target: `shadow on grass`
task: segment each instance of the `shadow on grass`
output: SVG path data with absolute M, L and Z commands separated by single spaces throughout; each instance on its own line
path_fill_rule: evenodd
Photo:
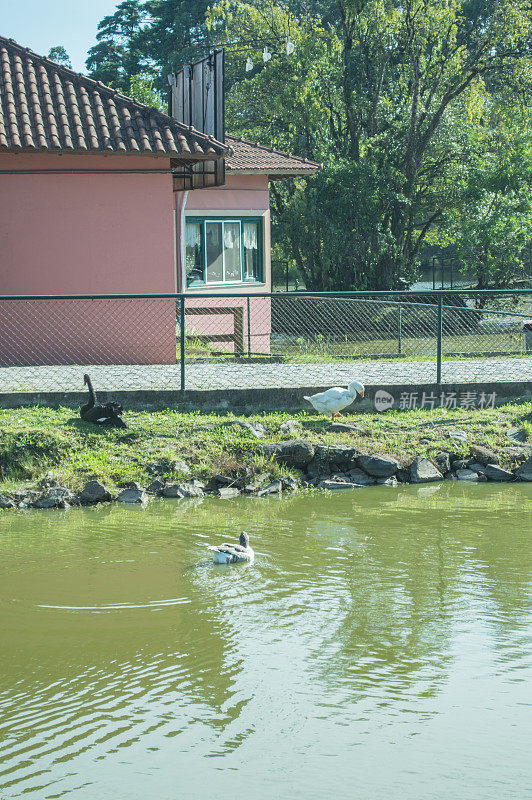
M 354 415 L 343 415 L 339 418 L 335 419 L 336 423 L 344 424 L 348 426 L 352 426 L 354 430 L 331 430 L 331 426 L 332 422 L 330 418 L 326 417 L 315 419 L 301 419 L 299 420 L 303 429 L 316 434 L 336 434 L 339 436 L 347 437 L 357 435 L 366 434 L 366 426 L 362 424 L 361 420 Z
M 67 420 L 65 424 L 80 431 L 80 432 L 91 433 L 109 434 L 109 432 L 120 432 L 126 430 L 126 429 L 108 425 L 100 425 L 88 422 L 76 417 L 72 417 Z M 120 441 L 134 441 L 140 437 L 140 433 L 136 431 L 127 430 L 127 433 L 122 434 L 120 437 Z
M 306 430 L 315 434 L 321 434 L 330 432 L 329 428 L 331 423 L 331 419 L 324 419 L 322 420 L 301 420 L 301 425 L 304 431 Z

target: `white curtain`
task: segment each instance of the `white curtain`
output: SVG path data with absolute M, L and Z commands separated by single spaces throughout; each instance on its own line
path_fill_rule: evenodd
M 232 249 L 235 245 L 235 240 L 234 231 L 235 225 L 230 223 L 224 223 L 224 245 L 226 249 Z
M 244 223 L 244 245 L 245 249 L 258 249 L 258 236 L 257 223 Z
M 199 248 L 201 243 L 201 228 L 200 224 L 196 223 L 187 223 L 185 228 L 186 232 L 186 246 L 193 248 Z

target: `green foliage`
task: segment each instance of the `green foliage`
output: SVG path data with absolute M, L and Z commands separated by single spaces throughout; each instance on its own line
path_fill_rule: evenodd
M 126 0 L 118 4 L 116 12 L 104 18 L 98 26 L 97 43 L 89 52 L 87 67 L 91 76 L 127 92 L 131 75 L 150 74 L 157 89 L 164 92 L 167 88 L 166 75 L 173 70 L 204 55 L 210 44 L 204 19 L 208 4 L 207 0 Z
M 406 286 L 415 278 L 421 250 L 426 243 L 454 246 L 454 252 L 474 266 L 479 285 L 501 286 L 510 280 L 530 247 L 529 183 L 525 166 L 529 156 L 530 128 L 527 116 L 532 79 L 531 56 L 532 8 L 521 0 L 313 0 L 221 0 L 209 8 L 208 0 L 125 0 L 99 24 L 98 43 L 89 53 L 88 65 L 92 76 L 154 104 L 153 91 L 165 92 L 167 72 L 204 55 L 214 44 L 226 47 L 227 91 L 227 130 L 322 163 L 324 171 L 313 181 L 278 182 L 272 186 L 273 240 L 277 264 L 296 265 L 308 289 L 385 289 Z M 261 56 L 265 48 L 273 55 L 266 63 Z M 287 41 L 294 43 L 294 52 L 287 54 Z M 251 71 L 245 70 L 248 57 L 253 62 Z
M 149 75 L 144 73 L 131 77 L 128 93 L 129 96 L 148 106 L 155 108 L 167 114 L 167 104 L 163 102 L 159 93 L 154 87 L 154 83 L 153 78 Z
M 71 60 L 66 50 L 63 46 L 55 46 L 49 49 L 48 58 L 57 63 L 63 65 L 67 67 L 72 68 Z
M 308 185 L 277 187 L 272 194 L 277 223 L 276 242 L 285 241 L 287 259 L 296 261 L 309 289 L 395 288 L 414 278 L 419 251 L 430 231 L 442 221 L 444 213 L 455 200 L 457 179 L 473 165 L 482 115 L 490 99 L 485 81 L 514 81 L 517 68 L 526 62 L 532 18 L 530 9 L 516 0 L 496 0 L 488 7 L 452 0 L 409 0 L 400 6 L 385 0 L 338 0 L 339 21 L 330 26 L 265 0 L 248 3 L 222 1 L 207 16 L 214 37 L 226 45 L 232 85 L 227 104 L 230 129 L 325 163 L 322 175 Z M 255 68 L 249 73 L 243 73 L 243 52 L 251 56 Z M 283 51 L 288 36 L 297 45 L 291 58 Z M 266 46 L 274 57 L 264 66 L 260 54 Z
M 523 274 L 524 260 L 529 258 L 528 250 L 532 239 L 532 145 L 530 122 L 525 115 L 519 115 L 515 109 L 510 117 L 500 105 L 492 105 L 490 125 L 482 132 L 482 142 L 469 166 L 458 179 L 455 189 L 455 203 L 446 210 L 438 235 L 443 244 L 451 243 L 459 260 L 470 265 L 479 288 L 502 288 Z
M 296 182 L 291 198 L 283 205 L 284 196 L 277 203 L 282 209 L 278 222 L 277 234 L 291 244 L 291 251 L 305 279 L 306 288 L 332 290 L 340 288 L 365 290 L 380 287 L 381 277 L 381 254 L 394 254 L 396 267 L 390 284 L 383 288 L 400 288 L 414 279 L 412 264 L 403 258 L 390 231 L 376 225 L 376 221 L 388 213 L 401 199 L 400 190 L 394 190 L 394 183 L 401 178 L 382 169 L 379 173 L 371 163 L 361 161 L 357 163 L 344 160 L 326 167 L 311 182 Z

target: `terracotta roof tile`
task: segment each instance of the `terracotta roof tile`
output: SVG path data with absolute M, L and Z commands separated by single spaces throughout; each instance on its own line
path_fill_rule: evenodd
M 230 145 L 233 152 L 226 160 L 226 169 L 232 173 L 265 173 L 271 176 L 287 177 L 298 175 L 311 175 L 321 168 L 321 164 L 305 159 L 256 143 L 237 137 L 226 135 L 226 143 Z
M 208 136 L 180 123 L 156 109 L 149 107 L 81 74 L 38 55 L 11 40 L 0 36 L 0 150 L 23 151 L 64 151 L 90 153 L 101 152 L 144 155 L 162 155 L 176 159 L 213 159 L 230 154 L 230 148 Z

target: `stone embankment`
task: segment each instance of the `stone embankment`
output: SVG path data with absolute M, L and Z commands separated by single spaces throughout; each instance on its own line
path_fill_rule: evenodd
M 295 439 L 275 444 L 262 444 L 263 454 L 288 470 L 281 478 L 272 479 L 269 472 L 249 476 L 215 475 L 205 481 L 192 477 L 192 470 L 182 461 L 179 465 L 179 472 L 188 478 L 178 482 L 169 482 L 157 477 L 147 486 L 131 481 L 120 484 L 118 493 L 113 494 L 96 478 L 88 481 L 79 493 L 58 484 L 50 472 L 37 487 L 0 495 L 0 510 L 67 508 L 80 505 L 89 506 L 104 502 L 133 503 L 145 504 L 150 497 L 173 498 L 199 498 L 209 495 L 225 500 L 242 495 L 261 497 L 296 491 L 301 488 L 333 491 L 358 489 L 371 485 L 398 486 L 401 482 L 418 484 L 446 480 L 473 482 L 495 481 L 500 482 L 523 481 L 532 482 L 532 448 L 526 445 L 502 448 L 504 452 L 498 453 L 480 445 L 470 445 L 468 458 L 447 450 L 439 452 L 431 459 L 418 455 L 402 463 L 393 456 L 385 454 L 365 454 L 350 445 L 315 445 L 304 439 Z M 509 469 L 500 465 L 501 461 L 513 465 Z M 151 472 L 157 474 L 157 465 L 153 464 Z

